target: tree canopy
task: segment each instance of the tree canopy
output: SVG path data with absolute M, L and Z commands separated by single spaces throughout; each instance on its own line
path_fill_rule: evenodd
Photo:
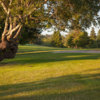
M 100 21 L 100 17 L 98 13 L 100 9 L 100 0 L 49 0 L 48 5 L 48 10 L 49 8 L 53 9 L 49 11 L 51 11 L 50 15 L 51 14 L 50 18 L 51 16 L 53 19 L 54 20 L 50 20 L 51 24 L 54 24 L 52 25 L 57 26 L 57 28 L 62 29 L 69 28 L 74 29 L 78 28 L 76 29 L 84 29 L 91 26 L 91 24 L 97 25 Z

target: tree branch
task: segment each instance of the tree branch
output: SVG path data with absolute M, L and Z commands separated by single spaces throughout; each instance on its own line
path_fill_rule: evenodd
M 17 34 L 18 34 L 18 31 L 17 30 L 19 30 L 21 26 L 20 24 L 18 25 L 13 29 L 11 31 L 9 28 L 9 31 L 7 35 L 7 40 L 10 41 L 13 37 L 15 33 Z M 16 32 L 17 31 L 17 33 Z
M 22 28 L 22 25 L 21 25 L 18 30 L 14 37 L 12 38 L 17 39 L 19 35 Z
M 18 24 L 15 28 L 11 30 L 13 32 L 17 30 L 20 26 L 20 24 Z
M 17 19 L 18 18 L 14 17 L 13 26 L 14 28 L 16 25 Z
M 9 38 L 13 35 L 13 32 L 17 30 L 20 26 L 20 25 L 19 23 L 16 27 L 11 30 L 9 28 L 9 33 L 8 31 L 7 35 Z
M 7 15 L 8 13 L 8 11 L 5 5 L 1 0 L 0 3 L 6 13 Z
M 9 7 L 12 3 L 12 0 L 10 0 Z
M 5 21 L 5 25 L 4 30 L 2 36 L 5 36 L 8 30 L 8 15 Z

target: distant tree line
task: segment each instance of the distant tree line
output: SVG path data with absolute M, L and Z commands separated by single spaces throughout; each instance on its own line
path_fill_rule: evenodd
M 98 33 L 96 33 L 94 28 L 92 28 L 90 34 L 85 31 L 79 30 L 75 29 L 77 30 L 71 30 L 66 36 L 62 36 L 59 31 L 55 31 L 52 35 L 40 35 L 39 38 L 38 38 L 41 45 L 52 46 L 56 47 L 60 47 L 75 48 L 100 48 L 100 31 L 99 29 Z
M 56 31 L 51 35 L 41 35 L 42 30 L 40 28 L 36 28 L 25 26 L 24 26 L 22 30 L 22 33 L 20 37 L 19 43 L 22 44 L 35 44 L 49 46 L 60 47 L 75 48 L 100 48 L 100 29 L 96 34 L 94 27 L 92 27 L 90 34 L 85 31 L 84 31 L 77 29 L 71 30 L 66 36 L 62 36 L 60 33 L 60 31 Z M 0 33 L 2 33 L 3 29 L 4 22 L 2 19 L 0 22 L 1 26 L 0 27 Z

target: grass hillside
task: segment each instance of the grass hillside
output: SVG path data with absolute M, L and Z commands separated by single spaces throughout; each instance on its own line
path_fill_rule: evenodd
M 0 62 L 0 100 L 100 100 L 100 54 L 94 54 L 88 53 L 90 54 L 82 53 L 54 53 L 51 51 L 64 50 L 68 50 L 65 48 L 57 48 L 38 46 L 19 46 L 19 50 L 17 54 L 16 58 L 7 60 Z

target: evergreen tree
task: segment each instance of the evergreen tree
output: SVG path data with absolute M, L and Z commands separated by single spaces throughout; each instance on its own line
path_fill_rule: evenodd
M 87 32 L 83 32 L 79 30 L 75 31 L 77 30 L 72 31 L 68 36 L 67 34 L 67 46 L 70 47 L 79 48 L 80 47 L 84 48 L 87 47 L 88 43 L 89 45 L 89 38 Z
M 52 36 L 51 44 L 56 47 L 62 47 L 63 43 L 62 45 L 62 39 L 61 35 L 59 31 L 58 31 L 54 32 L 54 34 Z
M 97 36 L 97 44 L 100 49 L 100 31 L 99 29 Z
M 81 32 L 81 30 L 79 34 L 77 38 L 76 36 L 77 46 L 80 47 L 84 48 L 88 46 L 89 42 L 89 38 L 87 32 Z
M 94 27 L 93 26 L 90 34 L 90 38 L 93 40 L 96 40 L 96 35 Z
M 66 37 L 66 47 L 71 48 L 72 48 L 76 45 L 73 43 L 73 37 L 74 39 L 73 34 L 69 33 Z
M 90 40 L 89 47 L 94 48 L 98 47 L 97 46 L 97 43 L 95 30 L 93 26 L 90 34 Z

